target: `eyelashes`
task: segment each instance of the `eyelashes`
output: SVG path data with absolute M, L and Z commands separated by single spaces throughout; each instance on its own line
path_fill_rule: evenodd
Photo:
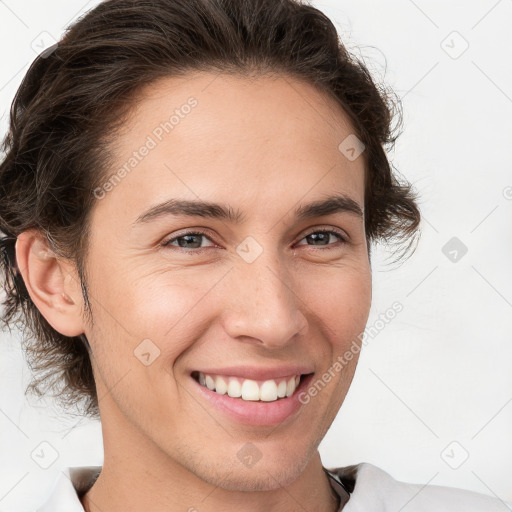
M 183 233 L 178 236 L 173 237 L 162 243 L 162 246 L 167 248 L 170 247 L 179 249 L 184 247 L 180 246 L 175 246 L 170 243 L 172 242 L 189 237 L 197 237 L 202 238 L 200 237 L 206 238 L 211 241 L 210 237 L 207 236 L 206 232 L 199 230 L 194 230 L 196 231 L 191 231 Z M 187 251 L 201 252 L 196 248 L 185 248 L 186 252 Z M 204 248 L 199 248 L 202 249 Z
M 193 253 L 201 253 L 209 247 L 216 247 L 216 245 L 207 234 L 207 232 L 200 229 L 195 229 L 181 234 L 177 236 L 168 239 L 160 244 L 161 246 L 167 249 L 182 251 Z M 329 243 L 331 236 L 332 235 L 338 239 L 339 244 L 343 245 L 349 243 L 343 234 L 337 230 L 329 229 L 315 229 L 305 234 L 299 242 L 309 238 L 311 242 L 311 235 L 320 235 L 320 240 L 327 240 L 328 243 L 324 245 L 308 245 L 316 250 L 330 250 L 339 247 L 338 243 Z M 188 240 L 188 243 L 194 243 L 194 237 L 195 238 L 196 246 L 198 241 L 201 246 L 201 239 L 208 239 L 211 243 L 211 245 L 204 247 L 187 247 L 179 242 L 181 240 Z M 306 244 L 298 244 L 304 246 L 308 246 L 307 242 Z M 174 242 L 178 242 L 178 245 L 174 245 Z
M 330 229 L 319 229 L 312 231 L 305 235 L 300 241 L 304 240 L 312 235 L 318 234 L 327 235 L 333 235 L 338 238 L 341 243 L 344 244 L 348 243 L 348 242 L 342 234 L 336 230 L 337 231 Z M 321 246 L 323 245 L 317 246 L 314 245 L 310 247 L 315 247 L 315 248 L 319 247 L 321 248 L 325 246 Z M 326 248 L 327 247 L 334 244 L 327 244 Z M 326 239 L 329 240 L 329 238 Z

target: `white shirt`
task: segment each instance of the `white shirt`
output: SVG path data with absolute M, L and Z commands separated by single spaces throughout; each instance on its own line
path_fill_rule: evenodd
M 470 491 L 443 486 L 414 484 L 398 481 L 383 470 L 369 463 L 361 463 L 356 465 L 337 468 L 323 468 L 330 477 L 331 486 L 342 499 L 342 504 L 347 497 L 343 487 L 351 494 L 348 502 L 340 509 L 344 512 L 436 512 L 506 512 L 508 507 L 512 511 L 512 503 L 503 501 L 497 498 Z M 88 466 L 84 467 L 65 467 L 54 484 L 46 501 L 36 512 L 84 512 L 78 496 L 90 488 L 101 471 L 101 466 Z

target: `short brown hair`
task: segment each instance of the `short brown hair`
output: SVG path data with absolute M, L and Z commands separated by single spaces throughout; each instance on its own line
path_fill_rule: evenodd
M 368 241 L 409 241 L 408 250 L 420 224 L 420 215 L 410 183 L 397 181 L 384 149 L 394 144 L 401 121 L 400 102 L 390 89 L 374 82 L 365 64 L 349 53 L 340 40 L 334 25 L 321 11 L 299 0 L 109 0 L 101 3 L 69 27 L 59 43 L 36 59 L 23 79 L 11 106 L 9 130 L 3 143 L 5 156 L 0 165 L 0 230 L 4 235 L 0 242 L 2 268 L 6 293 L 2 319 L 6 327 L 16 323 L 24 332 L 24 347 L 35 375 L 28 389 L 41 396 L 56 388 L 55 397 L 66 406 L 84 401 L 84 415 L 99 418 L 98 402 L 87 341 L 84 335 L 70 339 L 54 330 L 32 302 L 16 265 L 15 240 L 21 232 L 34 228 L 44 234 L 57 255 L 75 262 L 81 283 L 86 315 L 90 314 L 85 265 L 88 242 L 90 213 L 96 200 L 92 192 L 105 179 L 111 142 L 133 104 L 134 94 L 157 79 L 195 71 L 210 71 L 245 75 L 250 71 L 281 73 L 309 82 L 338 101 L 351 120 L 357 136 L 365 146 L 365 228 Z

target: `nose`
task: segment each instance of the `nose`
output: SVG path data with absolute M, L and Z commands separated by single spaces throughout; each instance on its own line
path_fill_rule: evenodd
M 222 315 L 224 329 L 232 338 L 254 343 L 270 349 L 278 349 L 296 341 L 297 336 L 307 334 L 308 322 L 302 311 L 306 306 L 299 296 L 292 279 L 282 266 L 278 257 L 265 250 L 252 264 L 242 260 L 237 262 L 230 275 L 228 286 L 230 291 L 228 304 L 224 304 L 225 308 Z

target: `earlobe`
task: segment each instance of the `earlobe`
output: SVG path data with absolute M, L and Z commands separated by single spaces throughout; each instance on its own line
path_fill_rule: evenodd
M 17 264 L 30 297 L 38 309 L 52 327 L 65 336 L 77 336 L 84 332 L 80 308 L 81 302 L 80 285 L 72 275 L 73 269 L 72 265 L 58 257 L 51 248 L 46 237 L 36 230 L 29 230 L 18 235 L 15 248 Z

